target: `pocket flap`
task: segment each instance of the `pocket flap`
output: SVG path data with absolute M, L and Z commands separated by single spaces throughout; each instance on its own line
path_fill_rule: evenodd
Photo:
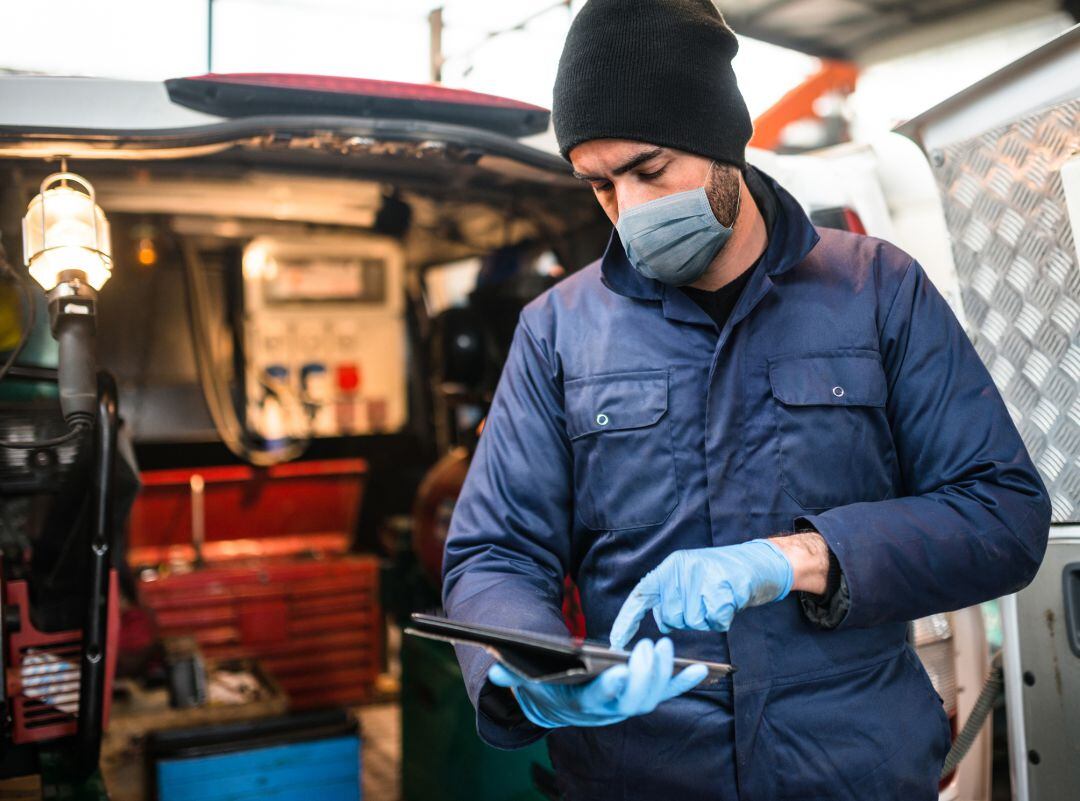
M 564 385 L 567 430 L 571 440 L 593 433 L 644 427 L 656 423 L 668 409 L 668 376 L 666 370 L 601 375 L 568 380 Z
M 787 405 L 843 405 L 884 406 L 887 396 L 887 384 L 879 354 L 869 352 L 864 355 L 843 355 L 787 356 L 769 361 L 769 372 L 773 395 Z

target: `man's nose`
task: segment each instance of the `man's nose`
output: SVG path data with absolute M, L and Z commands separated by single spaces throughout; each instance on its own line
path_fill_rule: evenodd
M 650 193 L 647 187 L 637 186 L 630 184 L 616 184 L 615 190 L 616 200 L 616 216 L 619 216 L 637 206 L 649 201 L 656 197 L 655 193 Z

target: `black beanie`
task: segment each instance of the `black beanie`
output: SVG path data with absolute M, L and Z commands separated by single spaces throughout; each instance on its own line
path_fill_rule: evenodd
M 584 141 L 600 138 L 630 139 L 679 149 L 744 168 L 745 148 L 752 133 L 752 123 L 730 63 L 739 45 L 712 0 L 589 0 L 573 21 L 562 52 L 553 92 L 552 119 L 561 154 L 568 159 L 570 150 Z

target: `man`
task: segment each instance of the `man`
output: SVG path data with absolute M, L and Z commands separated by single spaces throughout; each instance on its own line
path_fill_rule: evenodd
M 730 65 L 737 41 L 709 0 L 591 0 L 573 21 L 554 88 L 553 119 L 561 151 L 591 188 L 616 229 L 602 257 L 526 307 L 449 532 L 445 558 L 444 604 L 451 618 L 565 634 L 559 604 L 565 575 L 579 585 L 588 634 L 632 649 L 631 659 L 582 686 L 547 686 L 526 681 L 475 648 L 458 653 L 482 738 L 500 748 L 516 748 L 545 736 L 563 794 L 570 799 L 933 799 L 951 735 L 941 702 L 907 640 L 908 621 L 1016 591 L 1031 581 L 1045 550 L 1050 514 L 1047 492 L 986 370 L 954 317 L 917 262 L 888 242 L 812 226 L 797 202 L 771 178 L 743 162 L 751 124 Z M 736 664 L 733 680 L 705 688 L 699 667 L 673 674 L 672 653 Z

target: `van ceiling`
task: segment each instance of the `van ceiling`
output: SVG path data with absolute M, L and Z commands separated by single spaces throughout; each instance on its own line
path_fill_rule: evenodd
M 78 162 L 71 166 L 94 184 L 98 201 L 108 215 L 154 216 L 168 219 L 168 227 L 180 234 L 242 241 L 267 233 L 301 237 L 318 230 L 362 232 L 375 230 L 377 214 L 391 191 L 411 209 L 411 226 L 402 241 L 409 265 L 418 266 L 485 254 L 496 248 L 528 240 L 542 242 L 562 253 L 571 270 L 598 256 L 610 227 L 585 185 L 562 176 L 550 183 L 543 172 L 507 159 L 497 165 L 476 161 L 451 165 L 444 159 L 405 160 L 409 170 L 395 169 L 395 158 L 366 156 L 371 171 L 341 168 L 349 159 L 334 159 L 334 169 L 315 169 L 312 161 L 305 161 L 305 169 L 283 164 L 261 152 L 256 158 L 239 162 L 218 157 L 158 162 Z M 33 170 L 27 162 L 8 162 L 12 171 L 5 176 L 0 160 L 0 179 L 7 185 L 10 207 L 1 211 L 12 227 L 52 164 Z
M 1080 2 L 1076 0 L 718 0 L 725 18 L 731 27 L 739 34 L 823 58 L 855 61 L 865 64 L 880 61 L 1064 11 L 1075 20 L 1080 16 Z

